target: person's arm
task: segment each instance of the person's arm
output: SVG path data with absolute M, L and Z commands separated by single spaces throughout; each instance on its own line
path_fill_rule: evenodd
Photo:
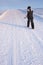
M 25 16 L 24 18 L 27 18 L 27 12 Z
M 32 11 L 32 19 L 33 17 L 33 9 Z

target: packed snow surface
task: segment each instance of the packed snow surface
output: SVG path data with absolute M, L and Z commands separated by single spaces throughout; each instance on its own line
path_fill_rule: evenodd
M 35 14 L 34 15 L 34 21 L 35 29 L 32 29 L 31 26 L 31 24 L 29 28 L 27 28 L 27 18 L 25 19 L 24 20 L 25 14 L 23 11 L 17 10 L 8 10 L 6 11 L 1 15 L 0 16 L 0 65 L 43 65 L 43 18 L 42 18 L 39 16 Z

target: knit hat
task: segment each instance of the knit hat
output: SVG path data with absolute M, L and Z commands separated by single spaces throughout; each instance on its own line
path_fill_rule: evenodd
M 28 6 L 27 9 L 30 9 L 31 7 L 32 6 Z

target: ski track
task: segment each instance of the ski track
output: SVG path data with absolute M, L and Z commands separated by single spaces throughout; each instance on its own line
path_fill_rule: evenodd
M 37 32 L 32 31 L 34 35 L 41 44 L 43 45 L 43 40 L 35 33 Z

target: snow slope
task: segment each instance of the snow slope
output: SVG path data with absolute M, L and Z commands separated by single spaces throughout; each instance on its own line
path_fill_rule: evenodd
M 40 16 L 34 15 L 34 20 L 35 28 L 36 29 L 32 30 L 30 25 L 30 28 L 28 28 L 26 27 L 27 21 L 27 19 L 24 19 L 25 14 L 22 13 L 24 12 L 17 10 L 7 10 L 5 14 L 3 13 L 0 17 L 0 65 L 43 65 L 43 18 L 38 17 Z
M 34 14 L 39 16 L 43 18 L 43 8 L 35 8 L 37 9 L 32 9 L 34 10 Z

